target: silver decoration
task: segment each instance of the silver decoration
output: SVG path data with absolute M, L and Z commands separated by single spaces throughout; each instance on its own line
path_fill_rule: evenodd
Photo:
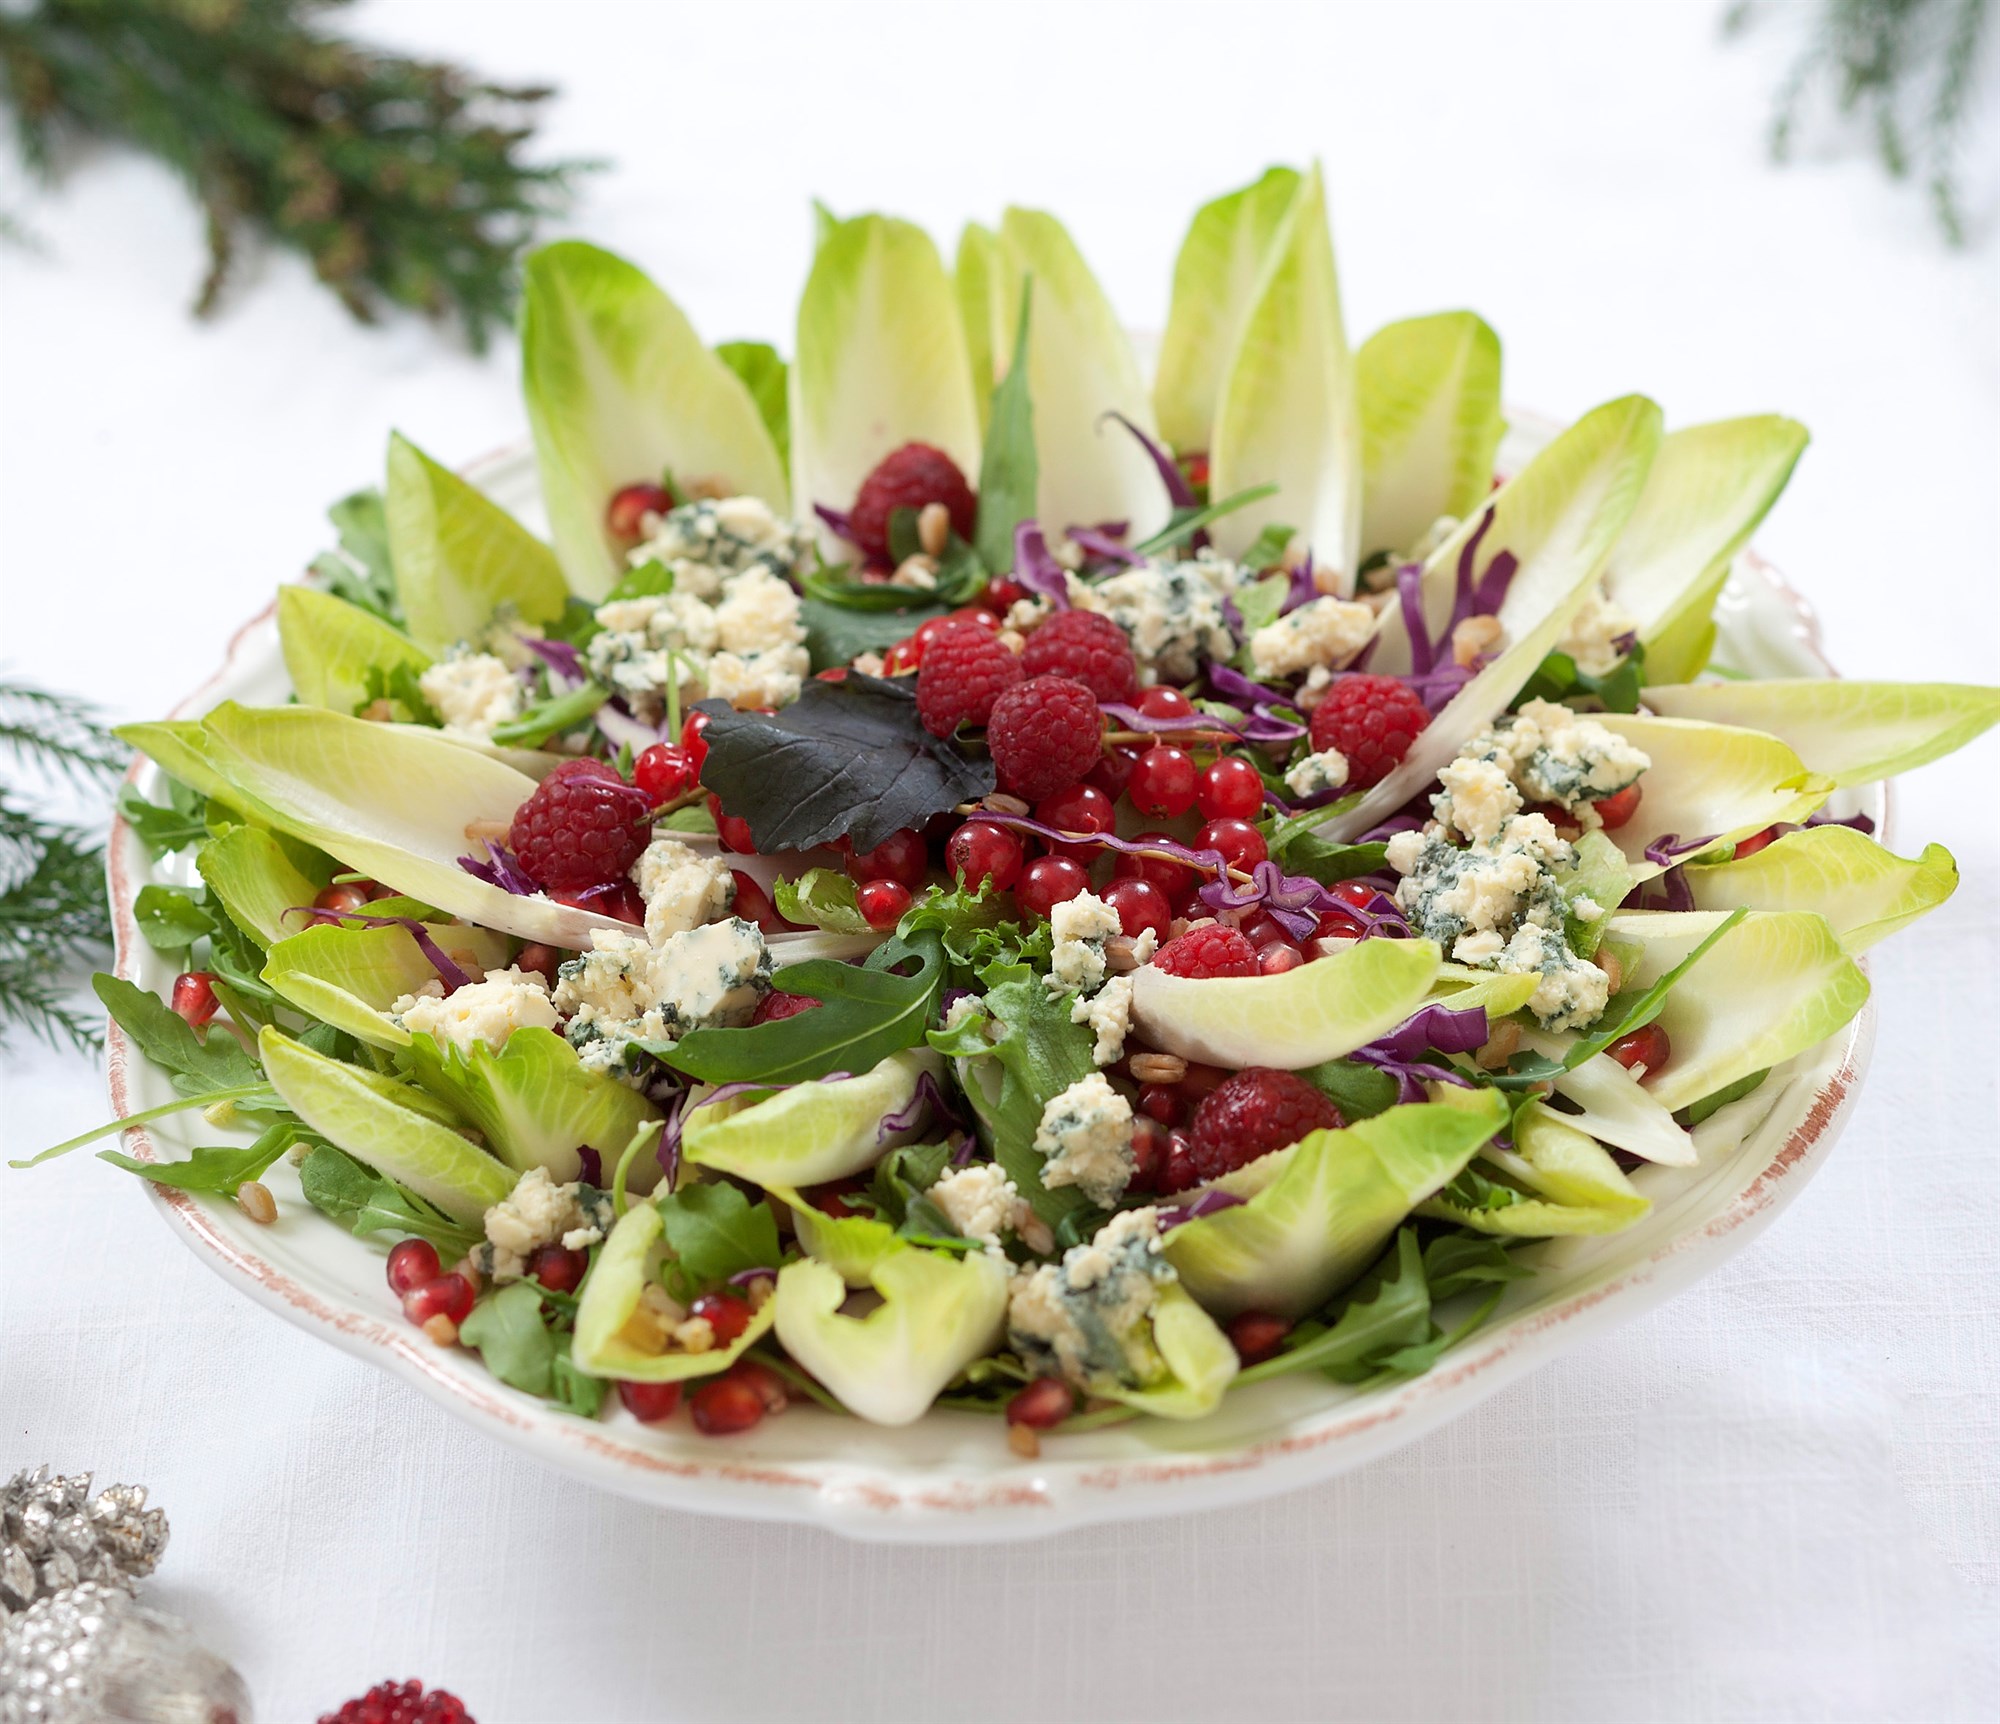
M 251 1701 L 240 1676 L 220 1658 L 199 1645 L 183 1622 L 140 1605 L 120 1586 L 86 1582 L 42 1599 L 12 1617 L 0 1632 L 0 1724 L 253 1724 Z
M 115 1485 L 90 1498 L 91 1474 L 58 1475 L 45 1466 L 18 1473 L 0 1491 L 0 1624 L 40 1599 L 87 1581 L 126 1588 L 154 1570 L 165 1547 L 169 1530 L 163 1511 L 146 1509 L 144 1487 Z

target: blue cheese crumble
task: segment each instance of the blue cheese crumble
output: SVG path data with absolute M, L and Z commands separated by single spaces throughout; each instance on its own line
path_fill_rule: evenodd
M 1130 1029 L 1134 983 L 1128 974 L 1110 978 L 1093 996 L 1079 996 L 1071 1007 L 1071 1022 L 1091 1028 L 1095 1038 L 1093 1061 L 1099 1067 L 1111 1066 L 1123 1057 L 1124 1045 Z
M 1237 647 L 1222 610 L 1222 593 L 1199 564 L 1149 561 L 1094 585 L 1071 582 L 1071 602 L 1109 616 L 1126 634 L 1145 679 L 1180 683 L 1193 678 L 1202 659 L 1228 659 Z
M 1340 751 L 1330 748 L 1307 754 L 1284 773 L 1284 781 L 1288 789 L 1297 797 L 1304 799 L 1342 789 L 1348 781 L 1349 763 Z
M 1601 580 L 1593 584 L 1555 649 L 1569 655 L 1582 673 L 1600 677 L 1612 671 L 1627 654 L 1620 642 L 1637 634 L 1638 620 L 1609 597 Z
M 632 869 L 630 876 L 646 904 L 645 925 L 648 938 L 660 945 L 672 936 L 718 919 L 727 913 L 737 897 L 734 876 L 720 856 L 703 856 L 675 838 L 660 837 L 649 844 Z
M 489 740 L 495 728 L 518 717 L 523 709 L 523 684 L 506 662 L 491 653 L 474 651 L 463 644 L 424 671 L 418 679 L 420 693 L 437 713 L 448 733 L 483 740 Z
M 1253 632 L 1248 643 L 1253 675 L 1265 681 L 1287 678 L 1317 669 L 1332 670 L 1350 661 L 1370 639 L 1377 614 L 1367 604 L 1320 596 Z
M 1558 703 L 1534 699 L 1467 745 L 1465 756 L 1495 763 L 1527 800 L 1559 806 L 1573 815 L 1588 816 L 1590 802 L 1613 795 L 1637 781 L 1651 765 L 1648 755 L 1600 722 Z
M 561 966 L 553 1003 L 568 1019 L 565 1032 L 586 1067 L 626 1075 L 626 1044 L 632 1041 L 673 1042 L 698 1027 L 744 1027 L 769 987 L 772 961 L 756 925 L 734 917 L 674 934 L 657 947 L 638 934 L 594 931 L 592 951 Z
M 755 568 L 783 578 L 797 572 L 812 542 L 811 532 L 777 516 L 762 500 L 748 495 L 712 500 L 696 500 L 652 520 L 648 537 L 628 554 L 633 567 L 657 560 L 673 573 L 676 591 L 705 600 L 719 595 L 727 578 Z
M 1150 1330 L 1160 1286 L 1177 1278 L 1161 1254 L 1157 1210 L 1148 1206 L 1114 1215 L 1090 1242 L 1070 1248 L 1060 1264 L 1045 1264 L 1014 1279 L 1008 1313 L 1008 1346 L 1035 1375 L 1060 1375 L 1084 1391 L 1106 1382 L 1137 1388 L 1155 1384 L 1168 1374 Z
M 536 1250 L 553 1243 L 574 1251 L 600 1242 L 615 1219 L 610 1195 L 577 1181 L 557 1186 L 543 1167 L 535 1167 L 522 1176 L 506 1199 L 486 1211 L 482 1222 L 486 1240 L 471 1254 L 475 1266 L 493 1282 L 520 1280 L 526 1275 L 527 1261 Z
M 1004 1255 L 1002 1237 L 1032 1229 L 1032 1212 L 1009 1177 L 996 1164 L 976 1162 L 947 1172 L 927 1192 L 960 1234 L 979 1243 L 990 1253 Z
M 1388 841 L 1387 861 L 1403 877 L 1395 896 L 1418 935 L 1436 941 L 1459 963 L 1503 972 L 1539 975 L 1541 979 L 1527 1005 L 1545 1029 L 1575 1029 L 1594 1021 L 1604 1010 L 1610 990 L 1606 973 L 1570 949 L 1563 930 L 1571 910 L 1557 876 L 1575 864 L 1575 852 L 1544 815 L 1523 813 L 1520 792 L 1497 761 L 1461 756 L 1440 772 L 1441 790 L 1432 800 L 1435 821 L 1423 831 L 1398 833 Z
M 1052 908 L 1050 919 L 1054 939 L 1051 956 L 1051 972 L 1043 980 L 1052 993 L 1088 993 L 1102 983 L 1106 974 L 1105 948 L 1108 940 L 1121 932 L 1120 915 L 1107 901 L 1086 890 Z
M 1130 1103 L 1113 1088 L 1101 1072 L 1092 1072 L 1050 1099 L 1044 1108 L 1032 1147 L 1045 1158 L 1042 1170 L 1043 1183 L 1049 1188 L 1074 1187 L 1093 1203 L 1108 1208 L 1124 1192 L 1134 1172 L 1133 1115 Z
M 544 977 L 535 972 L 509 968 L 493 971 L 446 994 L 439 983 L 429 983 L 424 991 L 397 999 L 390 1008 L 391 1017 L 411 1034 L 428 1034 L 441 1045 L 449 1044 L 468 1054 L 478 1042 L 498 1052 L 515 1030 L 528 1027 L 558 1029 L 559 1020 Z

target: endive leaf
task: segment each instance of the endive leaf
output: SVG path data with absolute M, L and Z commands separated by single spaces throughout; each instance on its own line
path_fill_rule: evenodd
M 1225 1333 L 1182 1285 L 1171 1282 L 1161 1287 L 1150 1320 L 1152 1343 L 1167 1371 L 1166 1379 L 1143 1388 L 1131 1388 L 1109 1377 L 1092 1385 L 1094 1392 L 1149 1415 L 1182 1420 L 1200 1418 L 1215 1408 L 1240 1369 L 1240 1359 Z
M 997 233 L 979 223 L 968 223 L 961 234 L 953 271 L 953 285 L 965 340 L 981 439 L 987 435 L 992 407 L 992 393 L 1011 339 L 998 329 L 1005 267 Z
M 216 895 L 233 921 L 261 945 L 269 947 L 300 931 L 304 923 L 296 916 L 287 921 L 285 912 L 309 905 L 332 878 L 331 866 L 307 874 L 298 864 L 298 860 L 273 833 L 260 828 L 237 826 L 209 840 L 199 851 L 196 863 L 204 881 Z
M 1684 872 L 1698 909 L 1726 911 L 1743 905 L 1754 910 L 1809 909 L 1826 917 L 1848 953 L 1860 952 L 1943 903 L 1956 889 L 1959 874 L 1950 851 L 1932 843 L 1916 861 L 1901 858 L 1864 834 L 1842 825 L 1824 825 L 1791 832 L 1747 857 L 1720 865 L 1690 866 Z
M 1416 1206 L 1420 1215 L 1508 1238 L 1607 1234 L 1628 1228 L 1649 1213 L 1651 1202 L 1637 1191 L 1609 1153 L 1574 1122 L 1538 1101 L 1526 1104 L 1514 1118 L 1511 1149 L 1489 1145 L 1480 1152 L 1479 1163 L 1508 1177 L 1513 1188 L 1536 1194 L 1516 1202 L 1477 1207 L 1457 1202 L 1447 1191 Z
M 386 672 L 405 665 L 418 674 L 430 667 L 432 657 L 407 636 L 372 613 L 320 589 L 294 584 L 279 587 L 276 616 L 281 649 L 294 690 L 303 703 L 352 714 L 367 698 L 366 674 L 372 667 Z

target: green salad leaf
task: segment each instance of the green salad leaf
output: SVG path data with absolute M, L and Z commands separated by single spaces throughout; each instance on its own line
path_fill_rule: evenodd
M 874 1165 L 894 1138 L 883 1130 L 884 1119 L 909 1107 L 924 1076 L 937 1077 L 941 1061 L 929 1048 L 908 1047 L 851 1076 L 796 1083 L 771 1092 L 751 1092 L 704 1104 L 698 1097 L 683 1120 L 683 1152 L 687 1161 L 763 1185 L 810 1186 L 856 1174 Z M 931 1123 L 925 1120 L 901 1134 L 904 1141 L 921 1133 Z
M 413 677 L 431 666 L 432 656 L 397 628 L 373 612 L 335 594 L 290 583 L 279 588 L 276 615 L 281 650 L 294 692 L 301 702 L 351 714 L 387 687 L 383 680 L 400 671 Z
M 766 342 L 734 341 L 716 344 L 715 354 L 747 388 L 774 446 L 781 468 L 789 463 L 789 366 L 775 348 Z
M 1942 845 L 1932 844 L 1914 862 L 1897 856 L 1869 837 L 1846 826 L 1827 825 L 1791 831 L 1752 855 L 1718 865 L 1688 866 L 1683 872 L 1698 909 L 1813 910 L 1826 918 L 1849 953 L 1858 953 L 1941 905 L 1955 891 L 1959 878 L 1954 858 Z
M 481 1241 L 479 1225 L 463 1225 L 393 1180 L 382 1176 L 336 1147 L 322 1143 L 309 1152 L 300 1168 L 301 1188 L 309 1203 L 347 1230 L 364 1237 L 383 1232 L 423 1237 L 431 1242 L 448 1262 L 464 1256 Z
M 974 549 L 988 571 L 1010 571 L 1015 565 L 1015 528 L 1035 514 L 1039 491 L 1039 461 L 1035 437 L 1028 350 L 1033 288 L 1032 277 L 1022 284 L 1018 323 L 1006 375 L 991 390 L 990 403 L 982 405 L 984 441 L 978 491 L 979 506 Z
M 553 1394 L 555 1358 L 565 1345 L 550 1329 L 543 1315 L 543 1294 L 538 1284 L 524 1279 L 501 1287 L 483 1296 L 459 1328 L 459 1341 L 478 1352 L 491 1375 L 512 1387 L 545 1398 Z
M 258 1063 L 221 1025 L 199 1033 L 156 995 L 116 976 L 101 973 L 92 977 L 92 987 L 115 1023 L 147 1059 L 167 1073 L 174 1089 L 186 1097 L 213 1091 L 231 1090 L 261 1083 L 265 1075 Z
M 855 882 L 843 872 L 816 866 L 795 879 L 779 878 L 773 884 L 773 898 L 779 914 L 788 922 L 840 933 L 867 933 L 869 925 L 858 908 Z
M 737 1274 L 755 1268 L 776 1269 L 782 1254 L 775 1221 L 768 1205 L 750 1202 L 741 1190 L 725 1181 L 689 1185 L 659 1198 L 655 1204 L 668 1247 L 691 1285 L 704 1289 L 717 1286 Z

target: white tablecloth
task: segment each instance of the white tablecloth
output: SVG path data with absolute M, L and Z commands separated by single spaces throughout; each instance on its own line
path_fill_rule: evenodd
M 392 1672 L 450 1685 L 486 1724 L 555 1720 L 829 1718 L 1965 1719 L 1994 1716 L 2000 1625 L 2000 1165 L 1996 1165 L 1996 738 L 1900 792 L 1901 842 L 1946 841 L 1966 871 L 1957 899 L 1873 960 L 1883 1020 L 1873 1076 L 1833 1161 L 1776 1227 L 1702 1287 L 1505 1392 L 1455 1426 L 1360 1474 L 1265 1505 L 998 1549 L 865 1549 L 819 1533 L 638 1512 L 550 1475 L 238 1297 L 181 1248 L 134 1183 L 87 1158 L 0 1179 L 0 1472 L 39 1461 L 150 1483 L 176 1529 L 153 1594 L 244 1667 L 266 1720 L 305 1720 Z M 1776 407 L 1805 419 L 1817 439 L 1761 544 L 1816 597 L 1835 659 L 1856 674 L 1995 681 L 2000 386 L 1994 245 L 1944 251 L 1920 200 L 1840 148 L 1778 173 L 1761 152 L 1787 32 L 1725 48 L 1711 4 L 1366 6 L 620 7 L 371 4 L 357 27 L 563 87 L 550 145 L 608 158 L 574 224 L 653 267 L 710 336 L 786 336 L 816 192 L 840 210 L 887 205 L 952 235 L 1010 198 L 1060 209 L 1134 325 L 1158 326 L 1180 228 L 1194 203 L 1280 159 L 1324 157 L 1356 334 L 1396 315 L 1468 303 L 1504 334 L 1509 399 L 1564 414 L 1633 388 L 1656 394 L 1673 423 Z M 201 270 L 198 216 L 163 171 L 116 152 L 85 162 L 62 202 L 9 192 L 42 250 L 0 249 L 5 660 L 127 717 L 158 713 L 207 674 L 227 633 L 322 544 L 321 505 L 375 474 L 389 426 L 456 460 L 523 435 L 508 349 L 476 361 L 410 324 L 357 331 L 288 257 L 258 261 L 228 316 L 197 326 L 183 312 Z M 106 1108 L 89 1061 L 16 1046 L 7 1057 L 0 1140 L 16 1156 L 78 1130 Z

